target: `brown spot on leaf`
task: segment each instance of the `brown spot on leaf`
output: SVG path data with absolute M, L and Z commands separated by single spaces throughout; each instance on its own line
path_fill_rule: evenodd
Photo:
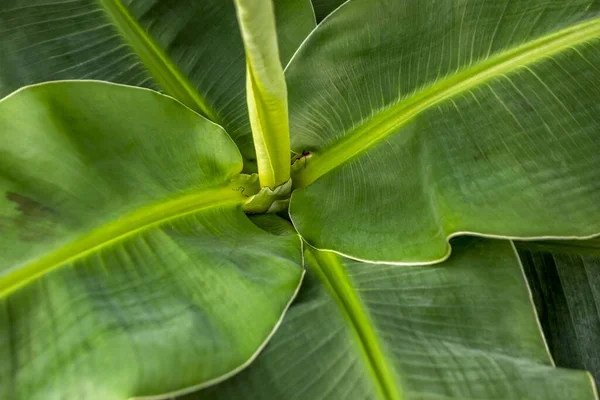
M 54 210 L 32 199 L 20 194 L 13 192 L 6 192 L 6 199 L 16 204 L 16 208 L 21 214 L 12 218 L 12 223 L 18 230 L 19 238 L 26 242 L 32 242 L 41 241 L 51 233 L 56 225 L 58 213 Z

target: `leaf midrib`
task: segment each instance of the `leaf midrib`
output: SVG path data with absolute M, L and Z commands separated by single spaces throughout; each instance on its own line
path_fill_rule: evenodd
M 167 94 L 175 98 L 190 108 L 217 123 L 221 124 L 218 114 L 206 99 L 202 98 L 183 72 L 175 65 L 147 32 L 133 17 L 121 0 L 97 0 L 101 8 L 113 23 L 123 38 L 141 60 L 156 82 Z
M 0 299 L 44 275 L 68 263 L 75 261 L 104 248 L 125 240 L 148 229 L 195 212 L 212 207 L 239 204 L 246 200 L 241 191 L 237 190 L 234 184 L 190 193 L 141 208 L 104 225 L 85 235 L 27 264 L 16 267 L 7 274 L 0 277 Z
M 540 60 L 581 44 L 600 38 L 600 18 L 593 18 L 534 40 L 507 51 L 502 52 L 488 59 L 447 77 L 417 92 L 412 96 L 391 106 L 354 128 L 341 139 L 333 143 L 326 148 L 311 154 L 311 162 L 304 168 L 294 171 L 293 178 L 295 187 L 305 187 L 323 175 L 364 152 L 394 133 L 422 112 L 455 96 L 483 84 L 492 79 L 532 64 Z
M 306 256 L 318 278 L 327 288 L 342 311 L 345 315 L 353 330 L 361 348 L 361 352 L 373 374 L 373 378 L 382 398 L 386 400 L 403 400 L 402 393 L 394 378 L 393 369 L 387 362 L 383 349 L 378 339 L 372 323 L 361 301 L 353 287 L 350 279 L 344 269 L 339 256 L 333 253 L 307 249 Z

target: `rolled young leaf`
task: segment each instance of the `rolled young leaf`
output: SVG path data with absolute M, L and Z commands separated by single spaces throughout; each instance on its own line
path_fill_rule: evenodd
M 516 242 L 533 295 L 540 320 L 551 352 L 555 361 L 558 366 L 588 370 L 594 376 L 596 385 L 600 384 L 600 238 L 584 241 Z
M 230 380 L 188 396 L 184 400 L 233 399 L 242 398 L 312 400 L 319 399 L 488 400 L 495 399 L 562 400 L 566 399 L 595 400 L 593 383 L 586 372 L 553 368 L 539 328 L 521 267 L 510 242 L 460 237 L 453 242 L 455 252 L 449 260 L 437 266 L 419 267 L 363 264 L 330 253 L 310 251 L 307 277 L 298 298 L 267 348 L 249 368 Z
M 246 108 L 244 51 L 232 0 L 78 0 L 60 1 L 38 0 L 13 0 L 0 2 L 0 98 L 22 86 L 45 81 L 71 79 L 97 79 L 158 89 L 176 98 L 191 108 L 224 127 L 241 149 L 248 169 L 255 169 L 251 132 Z M 287 0 L 276 2 L 275 6 L 281 61 L 285 64 L 315 25 L 310 0 Z
M 287 182 L 290 177 L 290 145 L 287 98 L 287 91 L 282 66 L 279 59 L 272 0 L 235 0 L 238 18 L 245 48 L 247 69 L 247 101 L 258 165 L 258 170 L 261 186 L 273 189 Z
M 456 1 L 353 0 L 343 5 L 316 29 L 295 56 L 286 71 L 290 102 L 292 150 L 311 154 L 294 165 L 293 182 L 302 189 L 293 193 L 290 207 L 293 223 L 310 244 L 358 259 L 409 264 L 439 262 L 449 255 L 448 238 L 465 233 L 510 238 L 585 238 L 600 233 L 600 13 L 597 3 L 587 0 L 507 0 L 499 2 L 483 0 Z
M 297 235 L 273 235 L 253 224 L 243 213 L 240 206 L 259 186 L 239 175 L 243 162 L 235 145 L 222 129 L 171 98 L 149 90 L 96 82 L 61 82 L 28 87 L 0 101 L 0 337 L 0 399 L 120 399 L 189 390 L 224 380 L 248 364 L 267 341 L 295 294 L 302 277 L 300 244 Z

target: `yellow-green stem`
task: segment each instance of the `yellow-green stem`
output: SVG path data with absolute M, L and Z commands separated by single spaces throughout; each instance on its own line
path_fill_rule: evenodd
M 246 53 L 247 71 L 247 98 L 249 114 L 257 158 L 259 178 L 261 186 L 273 189 L 287 182 L 290 177 L 290 142 L 287 97 L 287 90 L 279 55 L 275 26 L 275 20 L 272 0 L 235 0 L 238 19 Z

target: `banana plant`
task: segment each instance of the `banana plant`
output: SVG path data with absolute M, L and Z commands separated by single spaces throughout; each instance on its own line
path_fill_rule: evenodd
M 0 398 L 12 400 L 96 399 L 380 399 L 385 400 L 598 399 L 594 378 L 600 379 L 600 175 L 600 3 L 595 0 L 427 0 L 229 0 L 1 0 L 0 9 L 0 195 Z

